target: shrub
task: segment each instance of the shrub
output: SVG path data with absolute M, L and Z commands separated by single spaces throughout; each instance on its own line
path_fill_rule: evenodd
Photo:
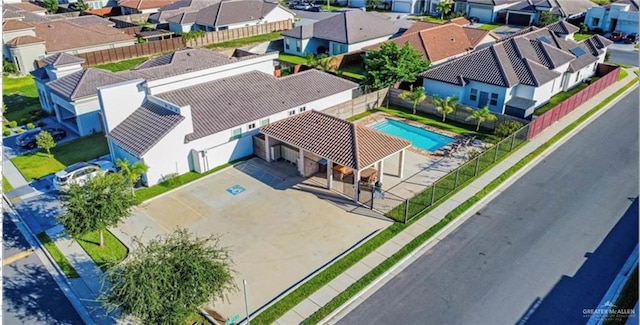
M 24 125 L 29 122 L 29 119 L 25 118 L 21 118 L 20 121 L 19 125 L 20 123 L 20 125 Z
M 7 128 L 3 128 L 3 136 L 7 136 L 11 135 L 11 130 Z
M 494 134 L 499 137 L 501 138 L 505 138 L 512 134 L 518 130 L 523 127 L 523 123 L 516 121 L 506 121 L 504 122 L 499 124 L 495 130 L 494 129 Z
M 3 72 L 13 74 L 18 72 L 14 63 L 8 60 L 4 60 L 3 65 Z
M 32 123 L 28 123 L 26 126 L 28 130 L 31 130 L 35 128 L 35 125 Z
M 580 31 L 579 32 L 583 34 L 585 34 L 589 32 L 589 28 L 588 27 L 585 23 L 581 23 L 579 27 L 580 27 Z
M 20 134 L 24 132 L 24 130 L 20 128 L 21 129 L 17 129 L 15 130 L 16 134 Z
M 9 128 L 13 128 L 17 127 L 18 123 L 15 121 L 10 121 L 8 124 Z
M 182 182 L 181 181 L 178 174 L 169 174 L 171 175 L 166 175 L 165 178 L 166 179 L 164 183 L 166 183 L 169 187 L 174 188 L 180 186 Z

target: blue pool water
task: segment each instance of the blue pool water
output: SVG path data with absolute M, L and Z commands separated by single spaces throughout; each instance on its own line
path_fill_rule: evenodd
M 387 134 L 399 137 L 407 140 L 411 142 L 413 146 L 424 150 L 434 152 L 452 142 L 455 139 L 445 136 L 420 128 L 412 126 L 408 124 L 393 120 L 385 119 L 385 120 L 369 126 L 371 128 Z

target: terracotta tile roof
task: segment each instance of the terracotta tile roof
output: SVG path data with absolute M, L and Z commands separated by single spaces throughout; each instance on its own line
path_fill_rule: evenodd
M 31 24 L 26 23 L 19 20 L 6 20 L 2 25 L 2 30 L 5 31 L 11 31 L 18 30 L 31 29 L 35 28 L 35 26 Z
M 453 19 L 452 19 L 447 23 L 451 23 L 456 24 L 461 26 L 465 26 L 470 24 L 471 23 L 469 20 L 464 17 L 458 17 Z
M 142 106 L 135 111 L 121 123 L 107 134 L 107 138 L 112 140 L 121 147 L 137 157 L 141 157 L 163 138 L 167 134 L 177 126 L 185 117 L 162 107 L 147 100 Z
M 357 84 L 318 70 L 308 70 L 303 72 L 279 78 L 272 75 L 257 71 L 250 72 L 159 94 L 155 96 L 180 106 L 190 105 L 193 118 L 193 133 L 186 136 L 188 140 L 193 140 L 213 134 L 281 112 L 301 106 L 329 96 L 358 88 Z
M 338 164 L 354 169 L 363 169 L 385 158 L 411 146 L 410 142 L 363 126 L 357 125 L 330 115 L 315 111 L 308 111 L 270 124 L 259 129 L 262 133 L 320 156 Z
M 99 24 L 81 26 L 62 20 L 60 21 L 53 21 L 36 24 L 36 35 L 40 38 L 46 40 L 46 49 L 49 53 L 69 50 L 73 49 L 120 42 L 135 41 L 135 37 L 127 34 L 120 30 L 105 25 Z M 60 37 L 60 35 L 65 35 L 65 37 Z
M 103 8 L 92 9 L 85 11 L 85 13 L 101 17 L 106 17 L 120 15 L 121 11 L 119 7 L 107 7 Z
M 85 63 L 85 59 L 63 52 L 60 52 L 47 57 L 43 60 L 45 65 L 50 65 L 56 67 L 73 64 L 81 64 Z
M 412 25 L 404 34 L 404 35 L 421 31 L 440 26 L 443 24 L 439 24 L 426 22 L 419 21 Z
M 13 47 L 30 44 L 40 43 L 45 41 L 37 37 L 36 37 L 28 35 L 26 36 L 21 36 L 14 38 L 8 42 L 6 44 Z
M 551 28 L 535 29 L 531 32 L 508 38 L 487 48 L 479 50 L 433 68 L 420 75 L 424 78 L 431 79 L 459 85 L 463 85 L 470 80 L 506 87 L 510 87 L 519 83 L 536 87 L 557 77 L 559 73 L 553 70 L 559 66 L 569 63 L 569 71 L 576 71 L 596 61 L 604 48 L 611 43 L 607 40 L 603 40 L 598 36 L 594 36 L 578 43 L 571 40 L 565 40 L 557 36 L 555 31 L 558 27 L 553 24 Z M 577 55 L 571 52 L 576 48 L 584 50 L 584 55 Z
M 489 31 L 484 31 L 479 29 L 467 27 L 464 27 L 463 30 L 467 36 L 467 39 L 468 37 L 470 43 L 474 48 L 479 45 L 482 40 L 487 36 L 491 36 L 495 41 L 499 38 L 497 36 Z
M 121 0 L 117 2 L 119 6 L 122 7 L 140 10 L 152 9 L 159 8 L 172 4 L 178 0 Z

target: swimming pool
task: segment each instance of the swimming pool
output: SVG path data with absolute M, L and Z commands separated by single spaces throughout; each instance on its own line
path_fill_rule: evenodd
M 399 137 L 407 140 L 411 142 L 413 146 L 427 151 L 434 152 L 450 143 L 455 139 L 442 135 L 398 121 L 387 119 L 368 126 L 371 128 L 387 134 Z

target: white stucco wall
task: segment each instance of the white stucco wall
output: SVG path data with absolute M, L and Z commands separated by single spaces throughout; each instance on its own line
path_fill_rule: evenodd
M 280 7 L 276 7 L 276 8 L 266 15 L 265 15 L 263 19 L 260 23 L 267 23 L 271 22 L 289 20 L 293 21 L 294 19 L 294 15 L 290 12 Z
M 45 47 L 44 43 L 35 43 L 33 44 L 22 45 L 18 47 L 10 47 L 11 58 L 14 63 L 22 75 L 24 75 L 36 69 L 37 69 L 36 61 L 44 58 L 45 52 Z
M 109 49 L 128 46 L 135 45 L 137 40 L 135 38 L 127 41 L 109 43 L 86 47 L 67 49 L 60 51 L 51 52 L 47 52 L 47 54 L 52 54 L 60 52 L 65 52 L 71 54 L 77 54 Z
M 146 90 L 144 86 L 145 81 L 142 78 L 97 88 L 97 93 L 101 111 L 104 117 L 106 132 L 111 131 L 127 117 L 135 111 L 144 102 L 146 95 Z
M 79 64 L 75 64 L 77 65 L 71 65 L 59 66 L 55 68 L 51 67 L 52 66 L 47 66 L 46 69 L 47 74 L 51 80 L 55 80 L 75 72 L 82 70 L 82 66 Z
M 12 59 L 10 52 L 9 47 L 7 47 L 6 43 L 17 37 L 22 36 L 34 36 L 35 38 L 35 29 L 29 29 L 25 30 L 5 31 L 2 32 L 3 48 L 3 56 L 8 59 Z
M 151 94 L 158 94 L 169 91 L 228 77 L 251 71 L 259 71 L 273 75 L 274 71 L 273 61 L 279 56 L 276 52 L 275 54 L 266 55 L 251 59 L 239 61 L 234 63 L 203 70 L 193 72 L 156 80 L 149 81 L 148 86 Z

